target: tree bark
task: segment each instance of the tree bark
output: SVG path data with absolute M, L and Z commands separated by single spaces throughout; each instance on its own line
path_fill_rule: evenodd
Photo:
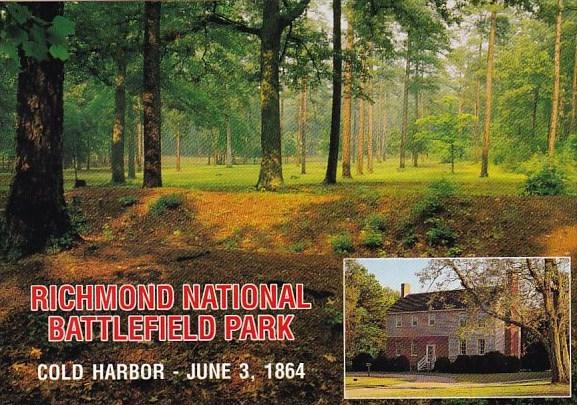
M 388 104 L 388 93 L 385 91 L 382 110 L 382 121 L 383 119 L 382 128 L 382 160 L 386 162 L 387 148 L 387 140 L 388 118 L 387 110 Z
M 143 145 L 143 133 L 142 114 L 141 97 L 138 97 L 136 103 L 134 107 L 136 127 L 136 154 L 135 158 L 136 162 L 136 170 L 141 173 L 142 169 Z
M 179 172 L 181 171 L 181 134 L 180 129 L 177 129 L 175 139 L 176 146 L 175 144 L 176 160 L 175 164 L 176 168 L 176 171 Z
M 115 57 L 116 68 L 115 85 L 115 113 L 112 132 L 111 147 L 111 160 L 112 182 L 118 184 L 125 182 L 124 165 L 124 157 L 126 101 L 126 91 L 125 89 L 127 64 L 125 52 L 120 46 Z
M 403 95 L 402 116 L 401 128 L 400 145 L 400 168 L 405 168 L 405 158 L 407 138 L 408 124 L 408 105 L 410 73 L 410 56 L 411 48 L 410 33 L 407 39 L 406 54 L 405 66 L 404 85 Z
M 554 75 L 552 99 L 552 105 L 550 122 L 547 145 L 548 156 L 553 156 L 555 151 L 555 146 L 557 134 L 560 98 L 560 88 L 561 42 L 562 24 L 563 0 L 557 0 L 557 8 L 556 23 L 555 40 L 554 63 Z
M 577 133 L 577 34 L 575 34 L 575 56 L 573 60 L 573 81 L 571 84 L 571 126 L 569 129 L 570 133 Z
M 342 176 L 345 178 L 351 178 L 351 128 L 352 122 L 351 118 L 352 114 L 352 62 L 349 55 L 346 60 L 344 68 L 344 80 L 343 103 L 343 135 L 342 158 Z M 351 19 L 349 18 L 348 20 L 346 50 L 352 52 L 354 37 L 354 33 Z
M 486 84 L 486 92 L 485 109 L 483 133 L 483 142 L 481 162 L 481 170 L 480 177 L 488 177 L 488 160 L 490 144 L 490 130 L 492 110 L 492 93 L 493 71 L 494 53 L 496 30 L 496 24 L 497 14 L 495 10 L 492 9 L 490 19 L 490 30 L 488 42 L 487 59 Z
M 365 125 L 365 100 L 361 97 L 359 101 L 359 124 L 357 130 L 357 148 L 356 153 L 357 157 L 356 162 L 356 175 L 363 175 L 364 167 L 364 163 Z
M 373 173 L 373 102 L 368 100 L 367 135 L 367 169 L 368 173 Z M 372 99 L 373 91 L 372 82 L 369 82 L 369 92 Z
M 226 124 L 226 166 L 230 168 L 231 167 L 233 166 L 232 139 L 232 132 L 230 123 L 230 119 L 231 118 L 227 117 Z
M 341 35 L 341 0 L 333 0 L 333 54 L 332 91 L 331 126 L 329 138 L 329 151 L 327 164 L 327 168 L 324 181 L 325 184 L 336 184 L 340 131 L 341 98 L 342 68 Z
M 128 178 L 132 179 L 136 178 L 135 162 L 136 158 L 136 137 L 138 136 L 137 132 L 137 128 L 135 126 L 134 130 L 129 130 L 128 133 L 128 174 Z
M 301 174 L 306 174 L 306 162 L 307 146 L 306 142 L 307 122 L 307 88 L 306 81 L 303 81 L 300 97 L 301 107 L 301 114 L 299 118 L 300 138 L 301 145 L 300 146 L 301 155 L 300 159 L 301 167 Z
M 63 189 L 63 168 L 62 164 L 63 138 L 63 92 L 64 66 L 62 62 L 49 56 L 41 62 L 31 57 L 26 57 L 21 49 L 20 54 L 21 69 L 18 76 L 17 99 L 16 148 L 15 174 L 12 181 L 6 207 L 6 227 L 10 246 L 21 254 L 27 254 L 42 250 L 53 240 L 73 233 L 66 207 Z M 51 3 L 31 3 L 25 4 L 33 16 L 49 22 L 63 13 L 64 5 L 61 1 Z
M 280 19 L 279 0 L 270 0 L 263 3 L 263 19 L 261 33 L 261 53 L 260 57 L 261 77 L 261 142 L 262 156 L 259 177 L 257 184 L 257 189 L 274 190 L 283 185 L 280 125 L 279 96 L 279 55 L 282 29 Z
M 143 92 L 144 126 L 143 136 L 144 150 L 144 165 L 143 188 L 162 187 L 161 164 L 161 103 L 160 80 L 160 23 L 161 1 L 146 1 L 145 7 L 144 59 L 144 88 Z

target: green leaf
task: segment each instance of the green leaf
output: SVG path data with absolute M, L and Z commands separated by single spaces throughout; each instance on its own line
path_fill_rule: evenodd
M 45 43 L 39 43 L 32 41 L 26 41 L 22 43 L 22 48 L 24 51 L 26 56 L 31 57 L 39 61 L 46 59 L 47 55 L 47 49 Z
M 59 43 L 64 42 L 65 38 L 69 35 L 73 34 L 75 30 L 75 26 L 73 22 L 66 18 L 61 16 L 56 16 L 53 21 L 51 26 L 48 28 L 48 32 L 54 40 L 53 42 L 57 42 Z
M 49 49 L 50 54 L 55 58 L 61 60 L 61 61 L 65 61 L 69 59 L 70 55 L 66 46 L 54 44 Z
M 7 9 L 10 16 L 19 24 L 23 24 L 32 16 L 28 8 L 20 4 L 8 4 Z
M 18 58 L 18 54 L 17 47 L 14 42 L 8 41 L 4 41 L 6 42 L 0 43 L 0 56 L 10 59 L 16 59 Z

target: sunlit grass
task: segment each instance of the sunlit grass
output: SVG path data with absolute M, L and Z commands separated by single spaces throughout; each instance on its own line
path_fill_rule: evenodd
M 417 397 L 426 398 L 449 397 L 515 397 L 566 396 L 570 394 L 569 384 L 550 384 L 550 376 L 540 373 L 512 373 L 506 374 L 470 375 L 438 374 L 453 380 L 452 382 L 416 382 L 414 376 L 408 375 L 404 376 L 400 375 L 366 376 L 346 376 L 345 381 L 345 398 L 413 398 Z
M 420 193 L 432 182 L 442 179 L 448 179 L 458 184 L 460 194 L 473 196 L 480 195 L 496 196 L 501 195 L 519 195 L 526 178 L 523 174 L 509 172 L 498 166 L 491 164 L 488 178 L 479 178 L 480 165 L 476 162 L 457 162 L 455 169 L 455 174 L 451 174 L 449 165 L 432 160 L 425 161 L 417 168 L 410 166 L 399 170 L 397 159 L 390 159 L 385 162 L 375 162 L 374 172 L 369 174 L 366 170 L 364 175 L 356 175 L 353 167 L 353 179 L 345 179 L 341 177 L 339 163 L 338 188 L 348 189 L 352 186 L 366 185 L 384 195 L 402 195 Z M 163 185 L 167 187 L 178 187 L 205 190 L 238 191 L 253 191 L 259 172 L 259 164 L 234 165 L 231 169 L 221 165 L 208 165 L 205 158 L 183 158 L 181 164 L 182 169 L 179 173 L 175 169 L 173 156 L 164 156 L 163 161 Z M 331 192 L 334 188 L 321 185 L 325 172 L 326 162 L 320 157 L 307 161 L 307 174 L 301 174 L 300 169 L 292 160 L 284 163 L 283 172 L 285 183 L 284 192 L 304 191 L 320 193 Z M 110 173 L 108 167 L 89 171 L 79 171 L 79 178 L 86 180 L 89 186 L 110 184 Z M 65 189 L 71 189 L 74 183 L 74 174 L 72 170 L 65 170 Z M 127 179 L 126 186 L 141 187 L 141 173 L 137 173 L 137 179 Z M 9 174 L 0 174 L 0 190 L 8 188 Z

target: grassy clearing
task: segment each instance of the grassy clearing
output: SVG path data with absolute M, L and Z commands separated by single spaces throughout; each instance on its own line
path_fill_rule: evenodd
M 479 163 L 464 162 L 457 165 L 456 173 L 451 175 L 449 165 L 426 160 L 419 168 L 408 167 L 403 170 L 398 169 L 398 163 L 396 159 L 375 164 L 374 173 L 357 176 L 353 173 L 353 179 L 338 178 L 340 184 L 337 188 L 347 188 L 353 185 L 357 187 L 365 185 L 381 191 L 385 195 L 403 195 L 419 193 L 430 183 L 443 178 L 449 179 L 460 185 L 461 192 L 468 195 L 519 195 L 526 177 L 521 174 L 507 172 L 498 166 L 491 166 L 490 178 L 479 178 Z M 253 191 L 258 177 L 259 164 L 240 165 L 229 168 L 222 166 L 207 165 L 205 161 L 194 158 L 183 158 L 181 172 L 176 171 L 170 157 L 163 157 L 163 185 L 167 187 L 178 187 L 205 190 L 240 191 Z M 301 176 L 300 169 L 292 162 L 284 163 L 283 172 L 287 192 L 302 191 L 321 193 L 330 192 L 336 188 L 327 187 L 321 185 L 325 172 L 325 161 L 319 158 L 307 162 L 307 174 Z M 79 177 L 86 180 L 89 185 L 104 185 L 110 183 L 110 173 L 108 168 L 79 172 Z M 70 189 L 73 185 L 74 174 L 72 170 L 65 170 L 65 188 Z M 3 172 L 0 176 L 0 190 L 8 188 L 10 176 Z M 141 173 L 137 173 L 137 179 L 127 181 L 126 186 L 141 186 Z
M 570 388 L 568 384 L 551 384 L 549 373 L 528 373 L 492 374 L 481 375 L 475 374 L 428 374 L 428 376 L 444 377 L 453 382 L 425 381 L 419 381 L 414 375 L 376 376 L 369 377 L 363 376 L 346 376 L 345 381 L 346 398 L 409 398 L 421 397 L 426 398 L 449 397 L 506 397 L 513 396 L 526 397 L 549 396 L 566 396 L 570 394 Z

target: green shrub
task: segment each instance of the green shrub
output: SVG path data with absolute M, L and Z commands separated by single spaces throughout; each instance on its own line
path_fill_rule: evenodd
M 562 195 L 566 193 L 566 175 L 561 169 L 554 165 L 548 164 L 529 176 L 524 186 L 523 195 L 531 196 Z
M 349 253 L 354 250 L 352 237 L 348 232 L 344 232 L 339 234 L 338 234 L 331 237 L 330 240 L 331 245 L 334 252 L 340 254 Z
M 450 257 L 459 257 L 462 255 L 463 251 L 460 247 L 456 246 L 452 247 L 448 250 L 447 255 Z
M 374 360 L 374 359 L 370 353 L 362 352 L 356 355 L 352 360 L 352 371 L 367 371 L 367 367 L 366 364 L 368 363 L 373 364 Z
M 167 194 L 160 197 L 153 203 L 149 206 L 149 214 L 155 216 L 159 216 L 163 214 L 168 210 L 176 209 L 182 205 L 184 201 L 182 194 L 172 194 Z
M 381 232 L 377 230 L 370 229 L 366 229 L 361 232 L 361 244 L 366 247 L 371 249 L 376 248 L 381 246 L 382 244 L 383 237 Z
M 414 221 L 425 218 L 429 218 L 434 215 L 443 211 L 445 207 L 444 204 L 446 199 L 455 195 L 456 193 L 456 188 L 455 184 L 444 179 L 443 180 L 437 181 L 430 184 L 426 192 L 423 196 L 412 208 L 411 215 Z
M 366 218 L 365 223 L 365 227 L 372 230 L 381 231 L 381 232 L 386 230 L 388 223 L 388 218 L 384 215 L 376 213 L 373 213 Z
M 427 223 L 432 223 L 433 225 L 426 233 L 427 240 L 428 244 L 432 247 L 439 246 L 453 246 L 457 239 L 456 233 L 449 227 L 440 220 L 435 219 L 427 221 Z
M 302 253 L 305 249 L 306 247 L 304 242 L 302 241 L 298 241 L 288 246 L 288 248 L 289 252 L 296 253 Z
M 138 199 L 134 196 L 126 196 L 119 198 L 118 201 L 121 205 L 121 206 L 125 208 L 135 205 L 138 201 Z
M 448 357 L 440 357 L 436 359 L 434 366 L 434 371 L 437 372 L 445 373 L 450 372 L 451 367 L 451 363 Z

